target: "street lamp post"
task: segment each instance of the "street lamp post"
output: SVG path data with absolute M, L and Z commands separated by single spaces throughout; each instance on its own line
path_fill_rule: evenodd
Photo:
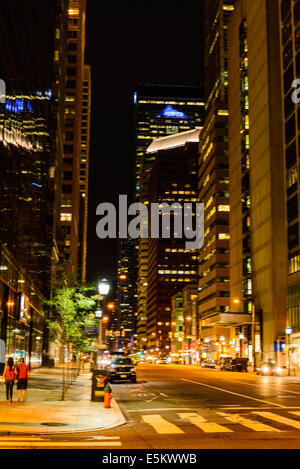
M 99 349 L 100 347 L 102 351 L 103 344 L 102 341 L 102 309 L 98 308 L 95 313 L 96 317 L 100 318 L 99 319 L 98 341 L 97 347 L 96 360 L 96 364 L 97 366 Z M 102 279 L 99 283 L 98 285 L 98 289 L 100 296 L 99 303 L 109 292 L 110 286 L 107 280 L 106 279 Z
M 290 376 L 290 367 L 291 369 L 290 362 L 290 336 L 292 332 L 292 331 L 291 327 L 288 326 L 285 330 L 288 339 L 287 343 L 288 347 L 288 354 L 287 352 L 288 360 L 288 376 Z
M 252 325 L 251 330 L 252 340 L 251 338 L 252 344 L 252 355 L 253 367 L 253 371 L 255 371 L 256 367 L 256 362 L 255 343 L 255 305 L 253 300 L 252 303 Z

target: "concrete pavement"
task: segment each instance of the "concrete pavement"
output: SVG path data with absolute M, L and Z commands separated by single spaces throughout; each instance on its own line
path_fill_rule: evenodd
M 69 388 L 63 402 L 61 398 L 61 369 L 46 369 L 42 368 L 31 373 L 29 379 L 29 385 L 27 391 L 27 399 L 25 403 L 18 403 L 16 384 L 14 388 L 13 403 L 7 403 L 5 393 L 5 385 L 0 385 L 0 432 L 14 432 L 25 434 L 49 434 L 77 432 L 96 430 L 103 430 L 124 424 L 126 421 L 116 401 L 112 399 L 110 409 L 104 408 L 103 402 L 94 402 L 90 401 L 91 393 L 91 373 L 84 370 Z

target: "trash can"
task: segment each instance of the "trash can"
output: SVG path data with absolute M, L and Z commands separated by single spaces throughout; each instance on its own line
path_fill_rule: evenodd
M 95 369 L 93 373 L 92 380 L 92 387 L 91 400 L 93 401 L 100 402 L 104 402 L 104 388 L 107 383 L 108 378 L 107 377 L 107 371 L 105 370 L 99 369 Z

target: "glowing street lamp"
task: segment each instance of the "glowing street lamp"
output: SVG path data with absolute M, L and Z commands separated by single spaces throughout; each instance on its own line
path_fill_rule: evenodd
M 102 314 L 102 310 L 98 308 L 95 312 L 95 314 L 96 318 L 100 319 L 101 318 L 103 313 Z
M 106 279 L 102 279 L 98 285 L 98 288 L 100 295 L 105 296 L 108 294 L 110 287 L 110 286 L 107 280 Z

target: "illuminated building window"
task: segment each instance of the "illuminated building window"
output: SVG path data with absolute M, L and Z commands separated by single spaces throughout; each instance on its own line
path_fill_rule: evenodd
M 229 212 L 230 210 L 230 206 L 228 205 L 218 205 L 218 211 L 222 211 Z
M 297 254 L 292 257 L 289 258 L 288 267 L 288 273 L 291 274 L 292 274 L 299 271 L 300 269 L 300 255 L 298 254 Z
M 250 279 L 246 279 L 246 281 L 245 279 L 243 283 L 244 289 L 243 287 L 244 295 L 245 296 L 247 296 L 252 294 L 252 280 Z
M 79 8 L 69 8 L 68 10 L 68 14 L 71 16 L 79 16 Z
M 211 196 L 206 203 L 204 208 L 207 209 L 209 206 L 213 201 L 213 197 Z
M 245 275 L 252 273 L 252 264 L 251 257 L 248 257 L 243 260 L 243 271 Z
M 230 239 L 230 235 L 227 233 L 219 233 L 218 235 L 218 239 L 224 240 L 229 239 Z
M 70 199 L 63 199 L 61 202 L 61 207 L 71 207 L 72 205 L 72 200 Z
M 287 173 L 287 188 L 289 188 L 294 185 L 297 181 L 297 168 L 291 168 Z
M 72 221 L 72 214 L 70 213 L 61 213 L 60 218 L 61 221 Z

